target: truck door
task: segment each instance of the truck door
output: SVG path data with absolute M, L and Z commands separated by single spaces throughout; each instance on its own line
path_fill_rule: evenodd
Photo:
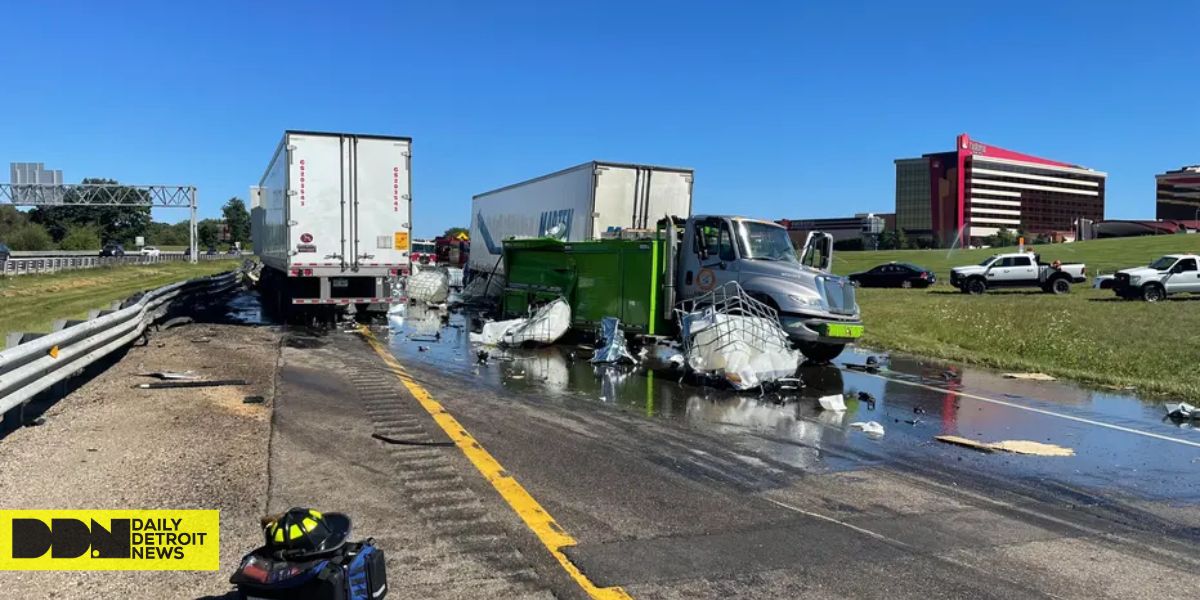
M 1168 294 L 1181 292 L 1200 293 L 1200 271 L 1194 258 L 1183 258 L 1174 264 L 1165 283 Z
M 736 244 L 729 222 L 723 218 L 709 217 L 692 221 L 689 235 L 680 251 L 681 259 L 680 277 L 682 281 L 683 298 L 690 298 L 710 291 L 730 281 L 736 281 L 738 277 Z

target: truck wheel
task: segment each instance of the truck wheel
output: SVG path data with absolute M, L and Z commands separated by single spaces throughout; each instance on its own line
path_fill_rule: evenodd
M 1157 302 L 1165 299 L 1166 295 L 1165 290 L 1160 284 L 1151 283 L 1146 285 L 1142 289 L 1142 299 L 1147 302 Z
M 1058 295 L 1066 294 L 1070 292 L 1070 282 L 1063 278 L 1059 278 L 1054 280 L 1050 283 L 1049 290 L 1051 293 Z
M 829 344 L 809 342 L 801 344 L 799 347 L 802 353 L 808 361 L 816 363 L 828 363 L 841 354 L 845 346 L 844 344 Z
M 981 295 L 985 293 L 987 289 L 987 285 L 983 279 L 976 278 L 967 282 L 965 288 L 967 292 L 972 295 Z

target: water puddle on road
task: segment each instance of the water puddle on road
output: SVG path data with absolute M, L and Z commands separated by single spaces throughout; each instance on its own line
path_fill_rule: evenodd
M 804 386 L 760 396 L 757 392 L 739 393 L 682 380 L 683 372 L 667 365 L 645 363 L 631 368 L 590 365 L 590 351 L 572 344 L 530 349 L 487 348 L 487 361 L 479 361 L 480 348 L 469 343 L 470 316 L 411 305 L 404 315 L 389 316 L 390 349 L 402 362 L 419 364 L 511 395 L 556 398 L 581 409 L 607 407 L 648 418 L 669 420 L 689 429 L 729 439 L 731 444 L 774 461 L 811 471 L 841 470 L 891 462 L 943 463 L 1003 476 L 1058 481 L 1065 485 L 1120 491 L 1144 497 L 1200 501 L 1200 430 L 1184 429 L 1165 419 L 1160 401 L 1141 401 L 1131 395 L 1090 390 L 1065 383 L 1006 380 L 997 373 L 913 358 L 893 357 L 880 372 L 865 372 L 868 351 L 847 351 L 835 365 L 802 365 L 797 373 Z M 986 454 L 934 441 L 937 435 L 959 436 L 983 442 L 1026 441 L 1072 449 L 1075 456 L 1040 456 L 1005 453 Z M 845 412 L 821 411 L 819 397 L 844 393 Z M 884 428 L 884 436 L 870 436 L 850 425 L 874 421 Z

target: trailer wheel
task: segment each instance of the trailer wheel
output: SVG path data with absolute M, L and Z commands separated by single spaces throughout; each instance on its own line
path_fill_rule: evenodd
M 973 278 L 967 282 L 965 288 L 967 292 L 972 295 L 981 295 L 987 292 L 987 286 L 985 282 L 982 278 Z
M 1166 297 L 1165 289 L 1160 284 L 1154 283 L 1146 284 L 1142 289 L 1142 299 L 1147 302 L 1157 302 L 1165 299 Z
M 811 342 L 806 342 L 799 345 L 799 349 L 809 362 L 824 364 L 830 362 L 840 355 L 845 348 L 845 344 L 830 344 Z
M 1066 294 L 1070 292 L 1070 282 L 1065 278 L 1061 277 L 1053 280 L 1049 286 L 1049 291 L 1056 295 Z

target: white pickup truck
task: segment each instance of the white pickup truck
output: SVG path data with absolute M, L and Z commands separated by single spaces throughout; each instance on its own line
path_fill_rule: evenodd
M 1161 257 L 1145 267 L 1139 267 L 1121 270 L 1115 274 L 1112 288 L 1118 297 L 1131 300 L 1139 298 L 1148 302 L 1156 302 L 1164 299 L 1169 295 L 1179 293 L 1200 293 L 1200 256 L 1192 254 L 1173 254 Z
M 1042 263 L 1039 256 L 1031 252 L 994 255 L 977 264 L 952 268 L 950 276 L 950 284 L 963 292 L 976 295 L 985 293 L 989 287 L 1039 287 L 1046 293 L 1062 294 L 1069 293 L 1071 283 L 1080 283 L 1086 280 L 1086 266 L 1081 263 L 1064 264 L 1057 261 L 1051 264 Z

